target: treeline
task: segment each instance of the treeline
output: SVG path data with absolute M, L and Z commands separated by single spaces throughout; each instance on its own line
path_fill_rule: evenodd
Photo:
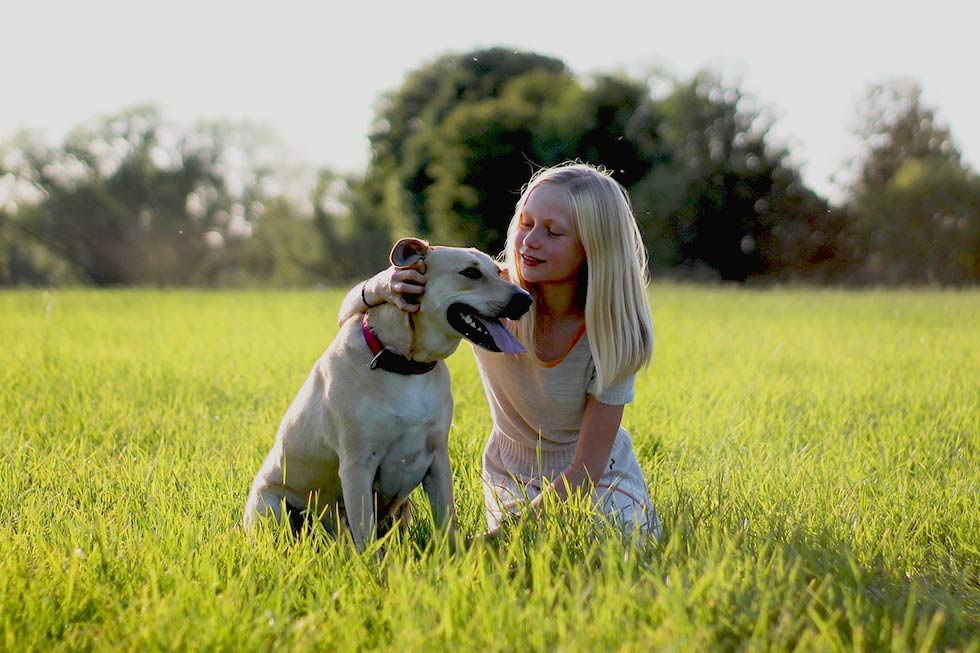
M 499 253 L 521 187 L 537 168 L 574 159 L 604 165 L 629 190 L 656 274 L 703 280 L 798 280 L 835 283 L 972 284 L 980 280 L 980 177 L 965 165 L 948 128 L 940 122 L 914 82 L 899 80 L 871 88 L 856 118 L 855 157 L 848 169 L 847 201 L 835 206 L 806 186 L 787 152 L 770 137 L 771 124 L 741 89 L 705 72 L 688 79 L 635 79 L 623 74 L 578 77 L 561 60 L 503 48 L 443 56 L 409 74 L 403 84 L 380 99 L 370 137 L 371 159 L 363 174 L 348 176 L 289 167 L 273 136 L 249 125 L 207 124 L 186 128 L 166 122 L 153 107 L 135 109 L 77 129 L 56 147 L 24 133 L 0 148 L 0 284 L 300 285 L 356 279 L 383 267 L 389 243 L 403 235 L 419 235 L 437 243 L 470 245 Z

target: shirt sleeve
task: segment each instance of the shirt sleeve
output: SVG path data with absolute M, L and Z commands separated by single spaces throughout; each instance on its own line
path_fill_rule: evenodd
M 587 393 L 591 395 L 601 403 L 611 405 L 624 405 L 630 403 L 634 397 L 634 383 L 635 375 L 630 375 L 616 384 L 605 388 L 602 393 L 597 393 L 596 375 L 593 367 L 587 391 Z

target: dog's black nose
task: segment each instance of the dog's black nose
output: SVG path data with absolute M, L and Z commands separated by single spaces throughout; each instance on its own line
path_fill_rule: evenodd
M 510 319 L 517 319 L 524 315 L 530 308 L 533 300 L 530 294 L 522 290 L 516 290 L 505 308 L 503 317 Z

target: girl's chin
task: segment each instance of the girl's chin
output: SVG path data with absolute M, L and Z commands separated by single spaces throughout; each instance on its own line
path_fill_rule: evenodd
M 522 278 L 525 283 L 532 284 L 545 284 L 557 281 L 547 274 L 532 269 L 530 270 L 522 270 Z
M 523 279 L 527 281 L 538 281 L 544 276 L 538 266 L 529 266 L 522 264 L 521 267 L 521 274 Z
M 577 275 L 570 275 L 566 277 L 550 274 L 549 271 L 543 270 L 538 266 L 526 266 L 522 265 L 520 269 L 521 279 L 528 284 L 567 284 L 565 283 L 576 284 Z

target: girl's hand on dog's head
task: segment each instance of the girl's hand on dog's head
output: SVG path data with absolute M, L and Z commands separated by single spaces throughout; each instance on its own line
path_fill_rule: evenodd
M 426 278 L 423 272 L 424 268 L 424 261 L 418 261 L 410 266 L 403 268 L 392 266 L 374 276 L 366 283 L 365 294 L 371 304 L 382 301 L 393 304 L 403 311 L 411 313 L 417 312 L 420 308 L 419 304 L 425 288 Z

